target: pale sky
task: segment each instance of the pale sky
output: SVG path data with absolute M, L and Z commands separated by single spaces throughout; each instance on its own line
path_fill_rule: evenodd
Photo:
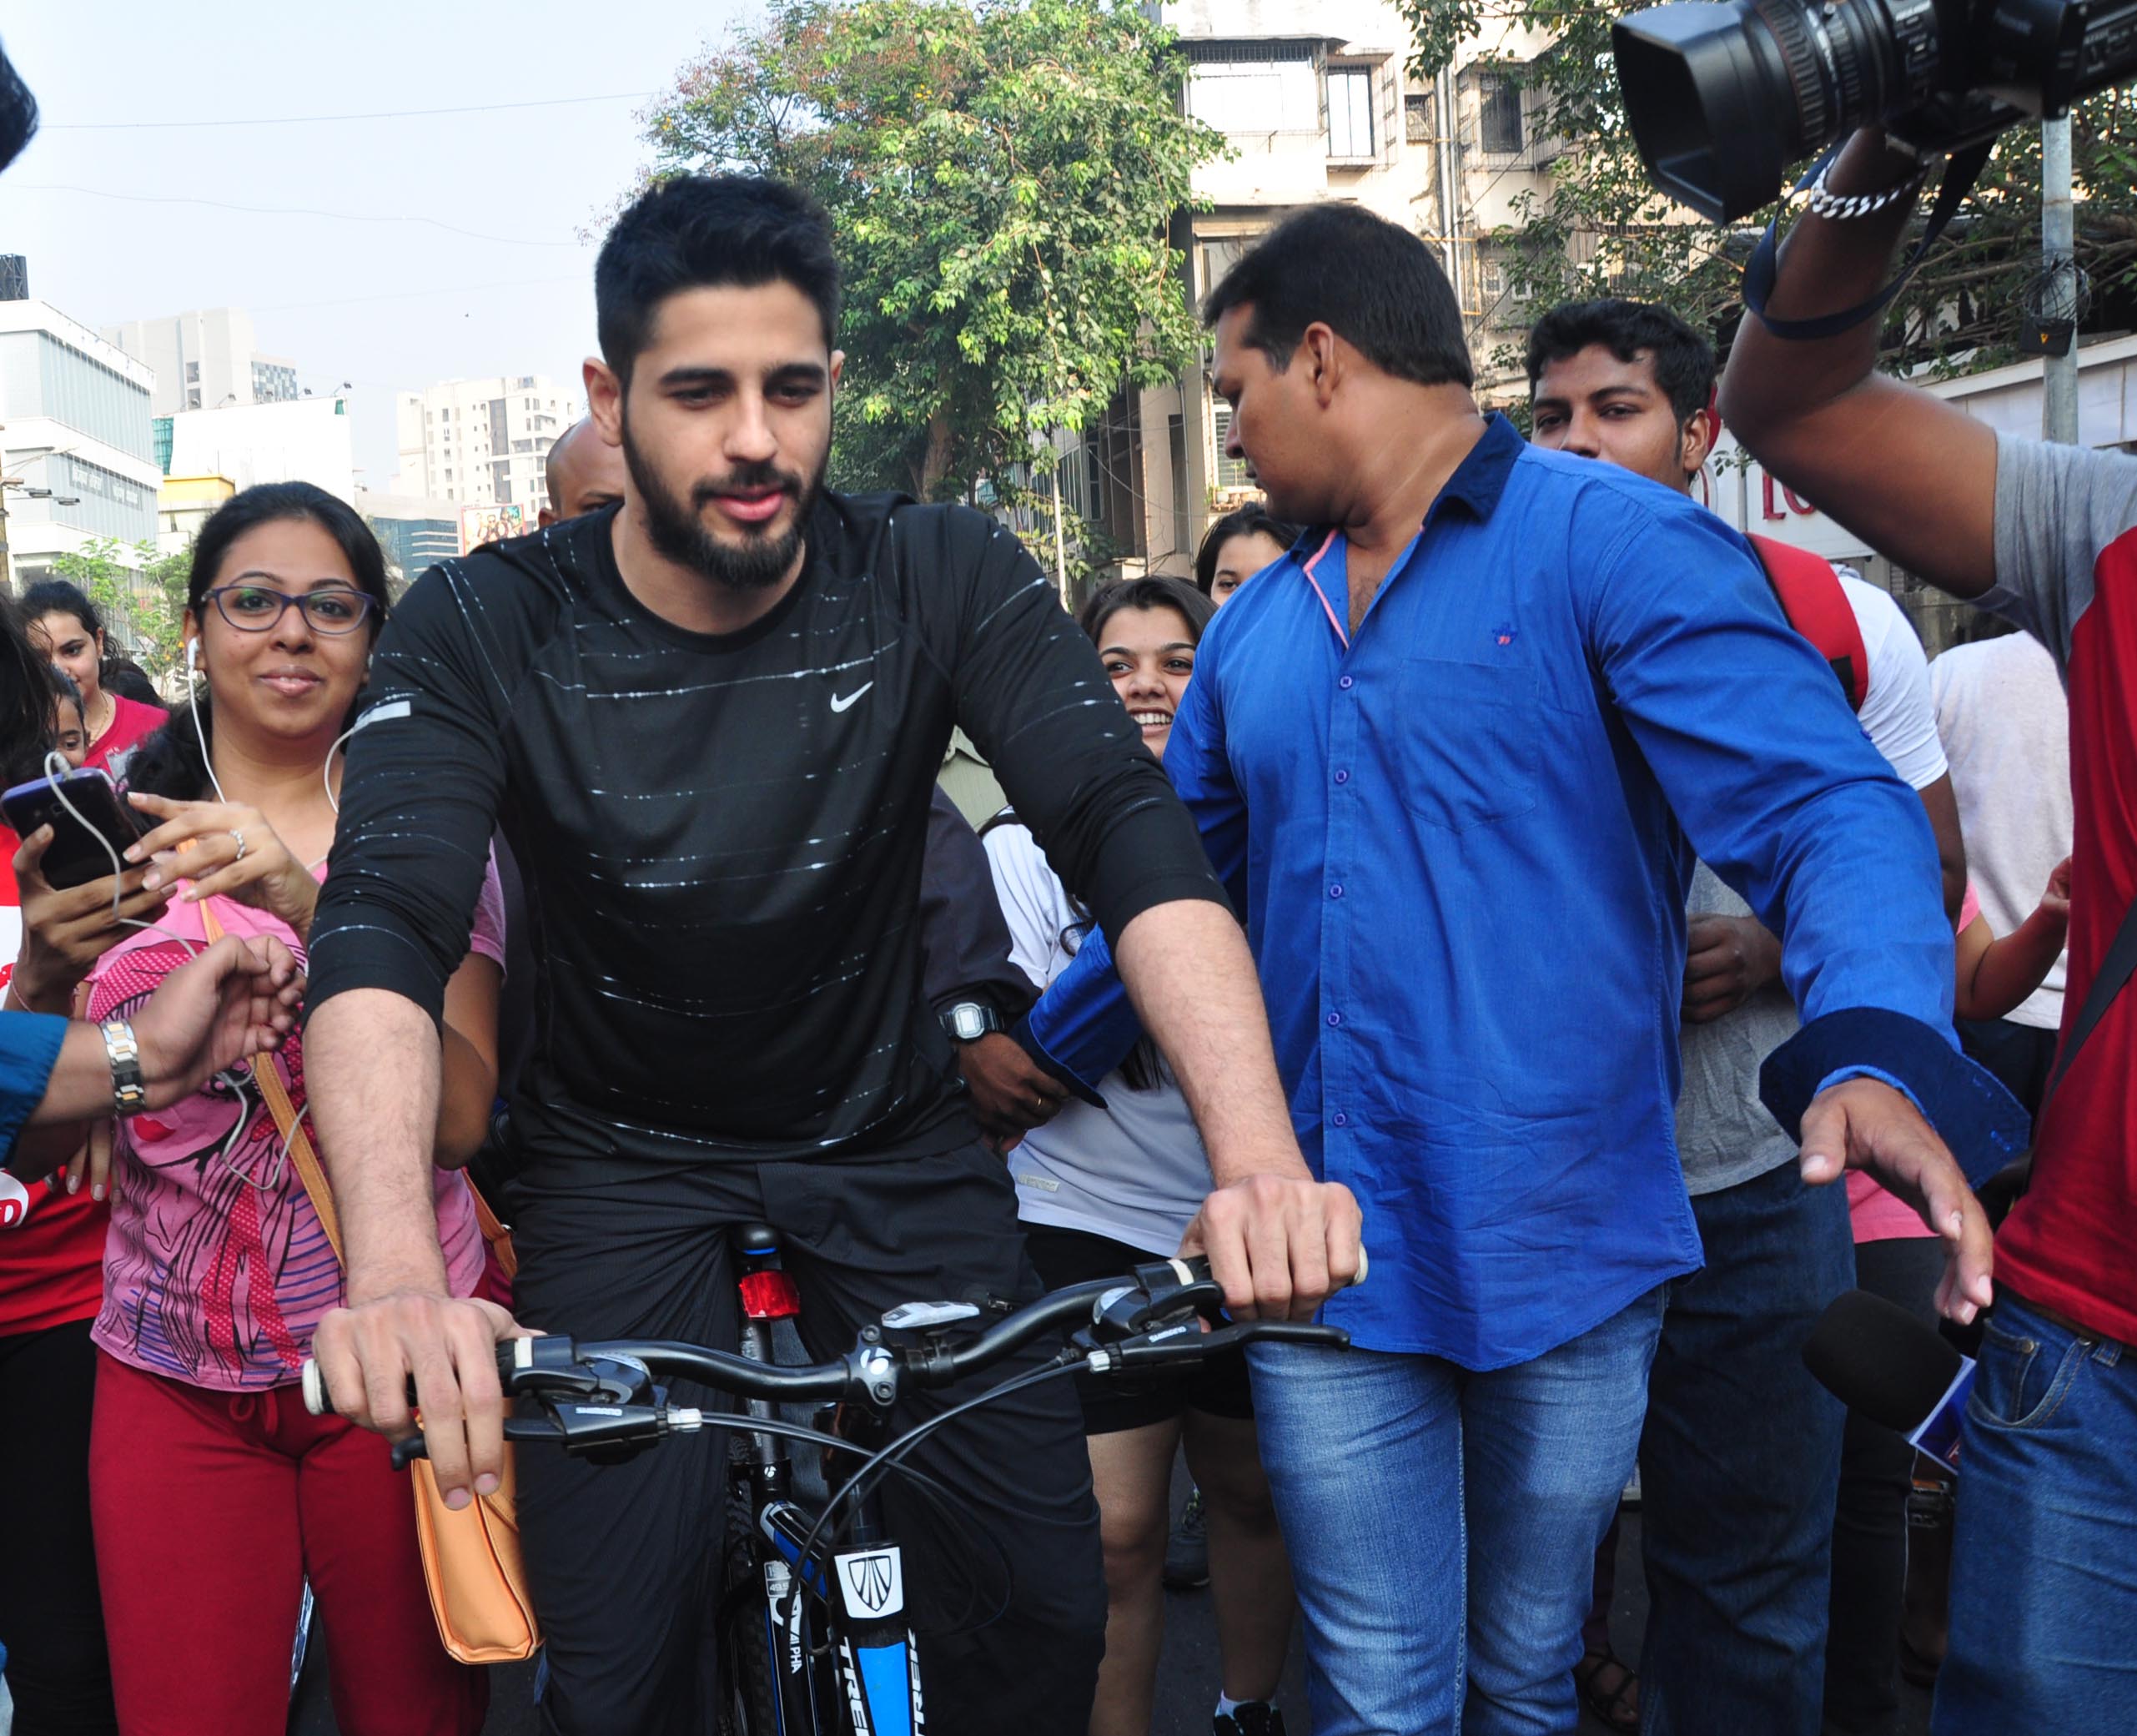
M 355 9 L 239 0 L 186 8 L 158 0 L 11 7 L 0 41 L 40 102 L 43 130 L 0 183 L 0 252 L 28 254 L 31 294 L 91 327 L 224 304 L 250 309 L 260 350 L 295 361 L 300 384 L 323 395 L 348 380 L 360 481 L 385 490 L 396 465 L 392 393 L 455 376 L 545 374 L 578 397 L 580 362 L 594 347 L 591 270 L 599 226 L 649 158 L 636 117 L 702 45 L 756 9 L 743 0 L 611 0 L 605 6 L 549 0 L 377 0 Z M 422 116 L 292 124 L 112 128 L 113 123 L 228 121 L 407 110 L 446 110 Z

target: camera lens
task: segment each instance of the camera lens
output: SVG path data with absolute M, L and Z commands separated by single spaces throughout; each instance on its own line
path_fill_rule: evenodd
M 1934 80 L 1938 33 L 1933 0 L 1836 0 L 1814 6 L 1800 0 L 1728 0 L 1727 4 L 1668 4 L 1621 19 L 1612 27 L 1613 53 L 1635 143 L 1658 184 L 1711 221 L 1737 221 L 1776 198 L 1788 166 L 1898 103 L 1925 95 Z

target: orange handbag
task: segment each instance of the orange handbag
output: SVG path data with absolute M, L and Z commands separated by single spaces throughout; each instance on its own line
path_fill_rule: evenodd
M 515 1662 L 531 1657 L 541 1640 L 527 1584 L 516 1517 L 513 1452 L 506 1444 L 500 1488 L 457 1512 L 446 1507 L 429 1462 L 419 1458 L 411 1466 L 416 1528 L 428 1593 L 441 1642 L 450 1655 L 466 1665 Z M 250 1064 L 252 1074 L 332 1248 L 345 1270 L 337 1215 L 326 1176 L 271 1054 L 261 1054 Z M 470 1182 L 481 1233 L 509 1276 L 517 1271 L 510 1235 Z M 203 920 L 211 944 L 224 931 L 205 903 Z

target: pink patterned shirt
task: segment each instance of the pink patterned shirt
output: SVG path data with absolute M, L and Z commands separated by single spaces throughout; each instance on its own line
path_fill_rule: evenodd
M 224 1157 L 237 1112 L 234 1094 L 214 1080 L 185 1101 L 121 1123 L 113 1155 L 111 1225 L 104 1251 L 103 1299 L 92 1335 L 103 1351 L 140 1370 L 217 1391 L 258 1391 L 295 1381 L 319 1317 L 342 1301 L 342 1271 L 257 1087 L 245 1086 L 246 1130 Z M 191 954 L 167 936 L 143 932 L 103 956 L 93 975 L 89 1017 L 124 1016 Z M 465 1178 L 457 1170 L 433 1171 L 439 1231 L 452 1293 L 473 1295 L 482 1274 L 484 1248 Z M 503 964 L 502 895 L 493 861 L 475 916 L 470 949 Z M 220 897 L 211 901 L 224 932 L 242 936 L 274 935 L 303 958 L 293 932 L 269 914 Z M 305 1106 L 301 1041 L 294 1032 L 278 1054 L 260 1062 L 275 1066 L 300 1114 Z M 200 907 L 173 903 L 159 922 L 174 934 L 205 940 Z

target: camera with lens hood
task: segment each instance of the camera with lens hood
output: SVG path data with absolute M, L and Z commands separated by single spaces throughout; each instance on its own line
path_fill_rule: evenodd
M 1711 221 L 1735 222 L 1772 202 L 1788 166 L 1864 125 L 1879 125 L 1896 143 L 1927 157 L 1964 151 L 2023 121 L 2064 114 L 2075 100 L 2137 77 L 2137 0 L 1697 0 L 1635 13 L 1612 25 L 1613 53 L 1633 141 L 1657 184 Z

